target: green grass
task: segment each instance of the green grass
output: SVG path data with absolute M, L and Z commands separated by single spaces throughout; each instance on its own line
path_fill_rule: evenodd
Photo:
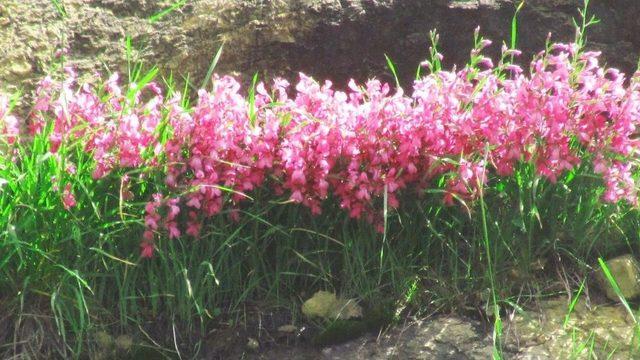
M 158 22 L 160 20 L 171 13 L 177 11 L 188 3 L 188 0 L 176 0 L 169 6 L 159 12 L 156 13 L 149 17 L 149 22 L 152 23 Z
M 404 307 L 417 314 L 423 311 L 457 311 L 480 303 L 474 296 L 489 287 L 496 329 L 496 347 L 499 351 L 500 311 L 515 294 L 536 294 L 536 286 L 550 279 L 531 277 L 528 282 L 514 281 L 507 274 L 515 269 L 522 274 L 533 274 L 532 260 L 562 257 L 571 270 L 585 273 L 598 257 L 638 249 L 638 211 L 600 203 L 597 180 L 581 174 L 580 168 L 553 185 L 537 179 L 530 167 L 519 168 L 516 176 L 493 182 L 478 204 L 467 204 L 468 208 L 441 206 L 437 192 L 403 199 L 406 206 L 398 212 L 387 209 L 385 234 L 376 233 L 369 224 L 351 221 L 334 205 L 328 204 L 322 217 L 313 217 L 299 206 L 268 203 L 269 194 L 257 192 L 252 203 L 244 207 L 240 223 L 230 222 L 224 214 L 208 222 L 201 239 L 160 240 L 156 257 L 143 262 L 138 255 L 143 197 L 155 191 L 153 181 L 134 181 L 132 191 L 140 197 L 128 202 L 119 198 L 117 175 L 98 181 L 91 179 L 89 158 L 78 149 L 62 149 L 60 157 L 48 155 L 46 135 L 37 136 L 30 148 L 20 147 L 17 163 L 4 158 L 0 166 L 0 177 L 7 180 L 0 198 L 0 290 L 3 302 L 19 328 L 27 321 L 36 321 L 57 331 L 61 339 L 48 349 L 66 358 L 98 351 L 94 338 L 97 331 L 132 335 L 136 342 L 159 348 L 166 354 L 196 355 L 203 345 L 201 335 L 224 323 L 250 321 L 253 315 L 244 311 L 246 304 L 260 302 L 262 306 L 277 306 L 289 310 L 296 319 L 300 303 L 320 288 L 375 304 L 387 299 L 404 299 Z M 64 211 L 50 177 L 71 181 L 78 194 L 78 208 Z M 66 158 L 76 159 L 77 175 L 70 179 L 63 171 Z M 2 349 L 12 352 L 11 342 L 21 334 L 15 329 Z
M 58 15 L 62 18 L 66 18 L 67 16 L 66 8 L 65 7 L 62 0 L 50 0 L 52 5 L 53 5 Z
M 634 323 L 638 324 L 638 321 L 634 312 L 631 308 L 628 301 L 623 294 L 616 280 L 609 269 L 605 262 L 600 258 L 598 258 L 598 262 L 601 269 L 606 279 L 610 285 L 616 295 L 633 320 Z

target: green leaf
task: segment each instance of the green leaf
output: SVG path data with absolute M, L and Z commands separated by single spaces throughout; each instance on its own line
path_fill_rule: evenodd
M 524 6 L 525 5 L 525 1 L 524 0 L 520 2 L 520 3 L 517 7 L 513 16 L 511 26 L 511 34 L 510 43 L 511 49 L 515 49 L 517 44 L 517 16 L 520 11 Z
M 394 78 L 396 85 L 397 88 L 401 88 L 401 87 L 396 69 L 396 68 L 393 62 L 389 57 L 387 54 L 384 54 L 387 64 L 387 65 L 391 72 Z
M 170 13 L 177 10 L 187 4 L 187 0 L 179 0 L 174 3 L 165 9 L 153 15 L 149 18 L 150 23 L 154 23 L 158 21 Z
M 617 282 L 611 273 L 608 267 L 601 257 L 597 259 L 605 277 L 610 284 L 614 292 L 618 297 L 620 301 L 632 318 L 634 323 L 638 324 L 638 322 L 633 311 L 624 296 Z
M 256 115 L 255 100 L 256 85 L 258 80 L 258 72 L 256 72 L 253 77 L 251 87 L 249 91 L 249 115 L 250 123 L 252 127 L 255 126 Z
M 203 81 L 201 87 L 203 89 L 205 89 L 206 85 L 210 82 L 214 70 L 218 63 L 222 53 L 224 45 L 224 42 L 219 48 L 218 50 L 214 56 Z

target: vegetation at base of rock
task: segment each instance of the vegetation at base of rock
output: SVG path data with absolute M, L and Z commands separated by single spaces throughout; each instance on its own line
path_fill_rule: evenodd
M 378 304 L 368 309 L 366 309 L 361 319 L 329 319 L 323 326 L 321 332 L 312 338 L 312 344 L 319 346 L 324 346 L 342 343 L 357 338 L 368 332 L 376 332 L 391 324 L 394 320 L 395 310 L 394 304 L 387 302 L 388 303 Z

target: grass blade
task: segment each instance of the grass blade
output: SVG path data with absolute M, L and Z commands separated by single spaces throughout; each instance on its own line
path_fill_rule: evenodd
M 211 81 L 211 78 L 213 74 L 213 72 L 217 65 L 222 54 L 224 43 L 219 47 L 211 62 L 207 72 L 201 86 L 202 89 L 205 89 L 206 85 Z
M 396 68 L 393 62 L 387 54 L 384 54 L 387 64 L 387 65 L 391 72 L 394 78 L 395 82 L 397 88 L 401 88 L 400 82 L 399 79 Z

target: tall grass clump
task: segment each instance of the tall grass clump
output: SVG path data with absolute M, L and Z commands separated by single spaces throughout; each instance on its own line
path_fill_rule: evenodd
M 88 354 L 99 358 L 116 336 L 128 336 L 140 349 L 169 357 L 201 355 L 213 329 L 250 321 L 258 309 L 283 309 L 289 321 L 296 321 L 298 303 L 318 289 L 335 291 L 373 306 L 391 298 L 410 311 L 480 308 L 495 324 L 496 354 L 499 358 L 500 312 L 520 297 L 545 295 L 536 273 L 540 267 L 568 266 L 585 271 L 594 259 L 622 251 L 637 251 L 638 232 L 637 191 L 637 127 L 640 116 L 639 73 L 629 78 L 615 69 L 599 66 L 597 53 L 584 51 L 583 30 L 574 44 L 550 44 L 533 59 L 527 72 L 516 64 L 515 33 L 496 64 L 481 52 L 492 43 L 476 33 L 470 63 L 459 71 L 443 71 L 435 33 L 431 55 L 410 94 L 373 79 L 361 85 L 352 80 L 345 91 L 335 90 L 330 81 L 320 83 L 302 73 L 294 88 L 282 78 L 268 85 L 255 79 L 246 95 L 234 77 L 212 75 L 210 87 L 188 95 L 157 79 L 158 69 L 143 72 L 137 66 L 124 84 L 115 73 L 106 80 L 83 84 L 71 68 L 41 80 L 25 120 L 29 131 L 22 131 L 12 109 L 19 97 L 0 96 L 0 306 L 0 354 L 73 357 Z

